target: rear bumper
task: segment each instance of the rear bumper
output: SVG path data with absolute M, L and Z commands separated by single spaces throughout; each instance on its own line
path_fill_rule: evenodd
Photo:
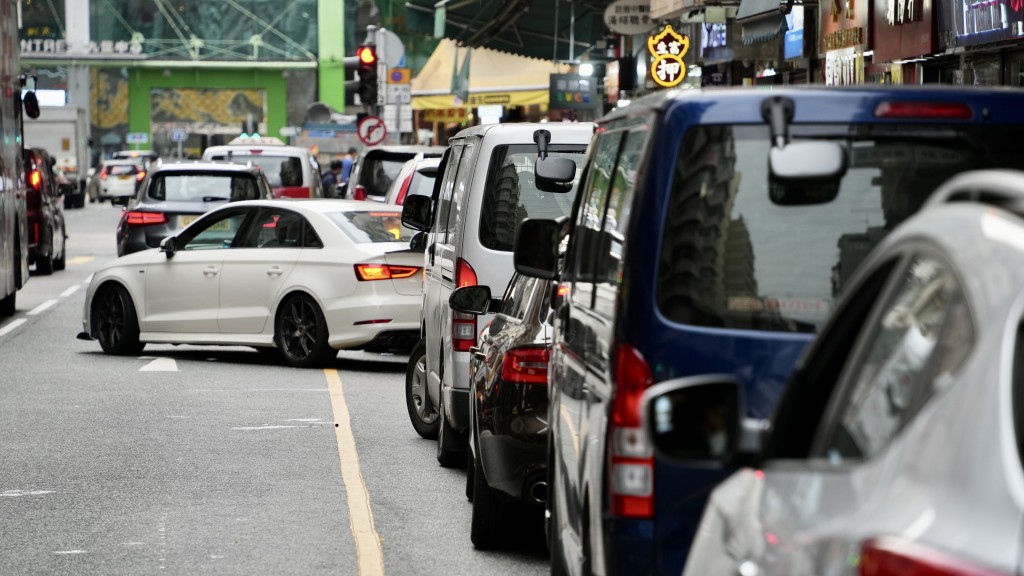
M 547 438 L 546 434 L 525 436 L 495 435 L 488 431 L 481 431 L 478 440 L 479 457 L 483 468 L 487 483 L 491 488 L 499 491 L 513 499 L 539 504 L 544 502 L 530 497 L 530 489 L 536 482 L 546 482 L 546 444 Z

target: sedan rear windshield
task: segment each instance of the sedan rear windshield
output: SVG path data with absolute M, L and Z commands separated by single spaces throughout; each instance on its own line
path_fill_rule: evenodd
M 506 145 L 495 147 L 491 159 L 481 214 L 479 234 L 481 243 L 488 248 L 501 251 L 512 251 L 515 232 L 518 225 L 524 218 L 553 219 L 568 215 L 576 195 L 586 150 L 586 146 L 549 146 L 549 157 L 574 159 L 577 168 L 575 181 L 571 190 L 567 192 L 545 192 L 537 188 L 534 175 L 534 165 L 538 153 L 536 145 Z
M 229 156 L 225 155 L 214 156 L 212 160 L 228 160 L 234 163 L 249 164 L 260 169 L 264 173 L 272 187 L 303 187 L 303 172 L 301 158 L 294 156 L 279 156 L 260 154 L 234 153 Z
M 347 236 L 357 243 L 398 242 L 408 243 L 416 232 L 401 225 L 401 213 L 392 211 L 348 211 L 346 212 L 334 212 L 326 214 Z
M 684 135 L 665 217 L 657 286 L 658 307 L 670 320 L 699 326 L 812 333 L 825 318 L 863 259 L 888 232 L 919 209 L 932 190 L 959 171 L 982 168 L 1020 168 L 1023 163 L 1018 152 L 1019 127 L 985 126 L 865 125 L 792 125 L 789 132 L 794 142 L 810 138 L 838 142 L 846 151 L 848 167 L 834 199 L 820 204 L 782 205 L 773 202 L 769 187 L 768 156 L 771 144 L 767 125 L 722 125 L 694 127 Z
M 124 175 L 131 175 L 137 173 L 138 167 L 134 164 L 120 164 L 116 165 L 108 165 L 106 169 L 106 174 L 111 176 Z
M 154 200 L 176 202 L 206 202 L 229 201 L 258 199 L 262 197 L 257 179 L 250 174 L 214 173 L 177 173 L 156 174 L 147 192 L 148 197 Z

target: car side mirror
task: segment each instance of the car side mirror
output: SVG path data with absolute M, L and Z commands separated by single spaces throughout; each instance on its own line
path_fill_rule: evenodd
M 570 192 L 576 179 L 576 162 L 567 158 L 548 157 L 544 158 L 538 158 L 535 162 L 535 183 L 538 189 L 546 192 L 561 193 Z
M 116 196 L 111 199 L 111 204 L 115 206 L 127 206 L 131 198 L 130 196 Z
M 474 286 L 466 286 L 458 288 L 452 292 L 449 298 L 449 304 L 451 308 L 457 312 L 479 315 L 497 312 L 500 308 L 501 300 L 492 299 L 489 287 L 485 285 L 476 285 Z
M 736 376 L 725 374 L 712 374 L 672 379 L 651 387 L 642 395 L 641 408 L 644 428 L 658 456 L 676 462 L 709 461 L 723 463 L 729 462 L 739 453 L 760 452 L 758 425 L 744 424 L 743 384 Z
M 176 238 L 172 236 L 169 236 L 160 241 L 160 251 L 164 253 L 169 260 L 173 256 L 177 249 L 176 244 Z
M 403 204 L 402 215 L 401 220 L 403 225 L 411 229 L 424 232 L 430 229 L 432 222 L 432 214 L 433 202 L 431 198 L 420 195 L 414 195 L 406 198 Z
M 538 219 L 527 219 L 520 223 L 515 235 L 513 259 L 516 271 L 526 276 L 548 280 L 553 280 L 557 278 L 558 247 L 562 223 L 556 220 Z
M 427 244 L 428 233 L 420 231 L 420 232 L 415 233 L 410 242 L 410 249 L 414 251 L 423 252 L 425 251 Z

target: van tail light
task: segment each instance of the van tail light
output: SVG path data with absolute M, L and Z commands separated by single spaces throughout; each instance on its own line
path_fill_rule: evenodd
M 41 182 L 42 178 L 41 173 L 38 169 L 32 169 L 28 174 L 26 179 L 28 184 L 33 190 L 37 191 L 41 191 Z
M 125 221 L 128 226 L 146 226 L 150 225 L 163 224 L 167 222 L 167 217 L 164 213 L 160 212 L 131 211 L 126 213 Z
M 874 113 L 875 117 L 882 118 L 930 119 L 970 119 L 973 115 L 972 111 L 966 104 L 959 102 L 900 102 L 882 102 L 876 106 Z
M 477 319 L 476 315 L 457 312 L 452 310 L 452 338 L 454 351 L 467 351 L 476 344 L 477 324 Z M 465 259 L 458 258 L 456 262 L 455 277 L 455 288 L 466 286 L 476 286 L 478 281 L 475 271 Z
M 357 278 L 361 281 L 370 281 L 392 279 L 402 279 L 412 277 L 421 271 L 421 267 L 366 263 L 362 264 L 356 264 L 354 267 Z
M 136 175 L 136 180 L 137 182 L 141 182 L 145 177 L 147 172 L 143 171 L 139 171 Z
M 397 196 L 395 203 L 399 205 L 402 205 L 409 189 L 414 172 L 411 172 L 404 180 L 400 189 Z
M 360 185 L 356 185 L 353 191 L 352 199 L 357 200 L 366 200 L 366 190 L 364 186 Z
M 863 543 L 861 548 L 859 574 L 863 576 L 902 576 L 906 575 L 919 576 L 1010 576 L 1003 573 L 965 561 L 952 555 L 904 538 L 887 536 L 872 539 Z
M 504 382 L 539 385 L 547 385 L 548 364 L 550 355 L 549 349 L 545 347 L 524 347 L 512 348 L 505 353 L 502 363 L 501 378 Z
M 614 370 L 616 386 L 611 408 L 608 443 L 609 449 L 610 506 L 612 514 L 623 517 L 646 519 L 653 517 L 654 503 L 653 451 L 641 425 L 640 407 L 642 394 L 651 385 L 653 377 L 646 361 L 636 349 L 626 343 L 616 346 Z

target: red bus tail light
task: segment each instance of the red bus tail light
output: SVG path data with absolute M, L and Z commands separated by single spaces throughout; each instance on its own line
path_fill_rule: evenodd
M 547 384 L 548 365 L 550 354 L 548 347 L 524 347 L 510 349 L 505 354 L 502 362 L 501 379 L 506 382 L 528 384 Z
M 640 406 L 642 394 L 652 383 L 653 377 L 648 364 L 639 351 L 627 344 L 620 344 L 616 347 L 614 371 L 616 386 L 612 402 L 608 441 L 609 461 L 609 495 L 612 514 L 632 518 L 652 518 L 654 509 L 653 466 L 653 451 L 641 424 Z

